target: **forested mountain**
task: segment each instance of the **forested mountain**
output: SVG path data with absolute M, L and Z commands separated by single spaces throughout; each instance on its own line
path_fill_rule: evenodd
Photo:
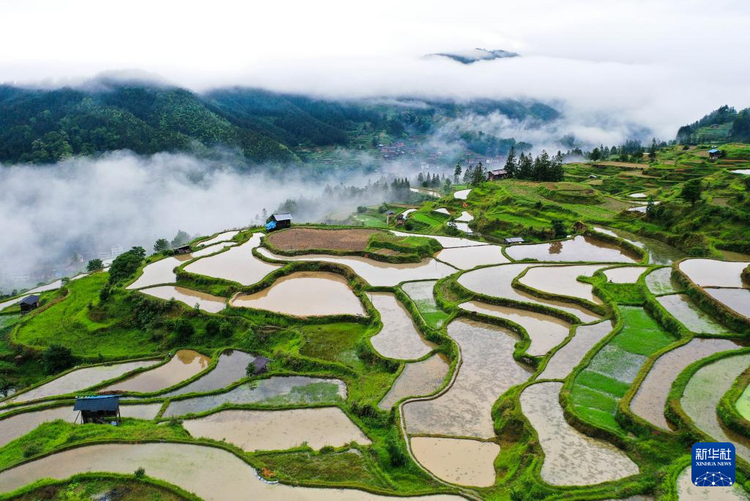
M 687 144 L 694 144 L 704 142 L 725 142 L 729 141 L 744 142 L 750 142 L 750 108 L 737 112 L 735 108 L 725 105 L 713 111 L 694 123 L 680 127 L 677 136 L 678 143 Z
M 181 88 L 134 83 L 101 82 L 93 86 L 45 90 L 0 86 L 0 163 L 49 163 L 74 155 L 87 155 L 126 148 L 140 154 L 151 154 L 162 151 L 187 151 L 199 153 L 217 145 L 237 149 L 251 162 L 286 162 L 299 159 L 295 152 L 300 148 L 350 146 L 352 139 L 384 133 L 390 138 L 429 133 L 438 123 L 471 113 L 481 115 L 497 112 L 514 119 L 553 120 L 560 115 L 555 109 L 541 103 L 482 100 L 463 103 L 448 101 L 426 101 L 410 98 L 395 100 L 336 101 L 243 88 L 227 88 L 199 94 Z

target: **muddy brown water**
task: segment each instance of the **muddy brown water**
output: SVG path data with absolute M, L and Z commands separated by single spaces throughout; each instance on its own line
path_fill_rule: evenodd
M 216 313 L 222 310 L 226 307 L 226 299 L 206 293 L 189 289 L 182 287 L 170 286 L 159 286 L 143 289 L 139 292 L 155 297 L 167 300 L 174 299 L 183 303 L 190 307 L 194 307 L 197 305 L 202 310 L 212 313 Z
M 704 290 L 714 298 L 722 303 L 735 312 L 746 317 L 750 318 L 750 289 L 727 289 L 705 288 Z
M 692 481 L 691 474 L 691 467 L 689 466 L 682 471 L 677 480 L 677 500 L 682 501 L 749 501 L 750 495 L 742 489 L 739 483 L 731 487 L 717 487 L 719 486 L 703 487 L 695 486 Z
M 393 384 L 388 392 L 379 403 L 378 407 L 384 410 L 388 410 L 400 400 L 409 396 L 425 396 L 433 393 L 441 387 L 449 370 L 449 362 L 443 354 L 436 354 L 425 360 L 405 364 L 404 369 Z
M 436 254 L 435 257 L 459 269 L 470 269 L 478 266 L 509 263 L 508 259 L 503 255 L 500 246 L 487 245 L 485 246 L 464 247 L 444 249 Z
M 585 323 L 592 322 L 601 318 L 597 315 L 579 306 L 559 301 L 542 299 L 512 288 L 512 280 L 530 266 L 526 264 L 508 264 L 501 266 L 486 268 L 466 273 L 459 277 L 458 282 L 471 291 L 489 296 L 549 306 L 571 314 L 575 316 Z
M 454 268 L 430 258 L 424 259 L 418 263 L 405 263 L 397 264 L 378 261 L 362 257 L 352 256 L 311 255 L 291 256 L 282 256 L 274 254 L 264 248 L 258 249 L 263 255 L 272 259 L 283 261 L 316 261 L 334 263 L 349 267 L 358 275 L 373 286 L 394 286 L 401 282 L 428 279 L 439 279 L 456 272 Z
M 160 361 L 154 360 L 140 361 L 80 368 L 26 392 L 18 394 L 2 404 L 25 402 L 58 395 L 63 395 L 78 392 L 112 379 L 122 376 L 134 370 L 151 366 Z
M 229 280 L 244 285 L 251 285 L 257 283 L 267 275 L 280 267 L 280 265 L 267 263 L 257 258 L 252 254 L 252 250 L 260 245 L 260 241 L 263 235 L 262 233 L 255 233 L 248 241 L 241 245 L 235 246 L 224 252 L 211 256 L 201 258 L 186 266 L 185 270 L 189 272 L 207 276 Z
M 172 283 L 176 282 L 176 275 L 173 270 L 186 260 L 190 259 L 190 255 L 188 254 L 178 257 L 168 257 L 149 264 L 144 267 L 141 276 L 134 282 L 126 287 L 128 289 L 137 289 L 151 286 L 159 284 Z
M 565 379 L 581 361 L 588 352 L 600 341 L 611 332 L 613 327 L 611 321 L 604 321 L 595 324 L 583 326 L 578 326 L 572 339 L 566 344 L 552 355 L 544 370 L 540 375 L 538 379 Z
M 44 423 L 60 420 L 72 423 L 76 421 L 79 413 L 73 410 L 73 404 L 62 407 L 21 413 L 2 420 L 0 420 L 0 447 L 32 431 L 40 425 Z M 162 404 L 146 404 L 144 405 L 120 405 L 120 413 L 122 417 L 142 419 L 154 419 Z
M 669 294 L 681 290 L 681 288 L 677 282 L 672 279 L 672 268 L 661 268 L 653 271 L 646 276 L 645 282 L 649 290 L 654 294 Z
M 494 436 L 494 428 L 491 413 L 492 406 L 499 396 L 515 385 L 523 382 L 529 378 L 531 372 L 514 361 L 512 354 L 518 338 L 508 330 L 460 318 L 448 325 L 448 334 L 461 346 L 463 361 L 453 385 L 447 392 L 432 400 L 409 402 L 403 406 L 406 428 L 409 434 L 447 435 L 461 437 L 489 438 Z
M 473 440 L 438 437 L 412 437 L 410 441 L 413 454 L 419 463 L 442 480 L 455 484 L 467 486 L 488 487 L 494 485 L 496 474 L 493 462 L 501 450 L 496 443 Z
M 385 357 L 403 360 L 411 360 L 420 358 L 426 355 L 434 348 L 433 344 L 425 340 L 421 335 L 405 307 L 398 301 L 393 293 L 379 292 L 368 294 L 369 299 L 380 314 L 383 327 L 377 334 L 370 339 L 372 345 L 378 353 Z
M 522 410 L 539 436 L 539 441 L 545 455 L 541 471 L 541 478 L 552 485 L 592 485 L 609 481 L 614 481 L 639 473 L 639 468 L 624 452 L 607 442 L 586 436 L 571 426 L 565 419 L 559 400 L 559 393 L 563 383 L 551 382 L 532 384 L 522 392 L 520 398 Z
M 206 412 L 219 407 L 224 404 L 234 404 L 238 405 L 249 404 L 305 404 L 334 403 L 346 399 L 347 395 L 346 383 L 336 379 L 327 379 L 302 376 L 277 376 L 241 384 L 226 393 L 191 398 L 172 402 L 165 411 L 164 417 L 172 417 Z
M 695 426 L 716 440 L 721 441 L 731 442 L 735 445 L 737 454 L 746 460 L 750 460 L 750 439 L 743 437 L 732 431 L 725 428 L 721 423 L 716 413 L 716 409 L 720 399 L 729 389 L 738 376 L 750 366 L 750 354 L 741 354 L 724 358 L 703 367 L 696 372 L 685 387 L 681 402 L 683 410 L 693 421 Z
M 520 325 L 526 330 L 532 342 L 526 352 L 533 356 L 542 356 L 561 343 L 569 335 L 570 324 L 555 317 L 535 312 L 490 304 L 477 301 L 470 301 L 459 305 L 462 309 L 508 320 Z
M 723 256 L 725 260 L 730 261 L 739 261 L 750 262 L 750 254 L 748 254 L 732 251 L 720 249 L 717 249 L 719 253 Z
M 257 475 L 253 468 L 233 454 L 222 449 L 189 444 L 154 443 L 150 444 L 108 444 L 80 447 L 55 454 L 0 473 L 0 492 L 9 492 L 43 478 L 64 479 L 76 474 L 94 471 L 129 474 L 139 468 L 144 468 L 147 476 L 176 485 L 208 501 L 244 501 L 248 499 L 261 499 L 265 501 L 311 500 L 336 501 L 382 499 L 386 497 L 350 489 L 305 488 L 264 482 Z M 461 501 L 461 497 L 444 495 L 409 499 L 426 499 L 432 501 L 441 501 L 451 499 Z
M 685 326 L 689 330 L 696 333 L 702 333 L 717 334 L 727 332 L 727 329 L 723 327 L 695 305 L 692 302 L 687 295 L 681 294 L 660 296 L 655 299 L 673 316 Z
M 594 295 L 592 285 L 578 281 L 577 276 L 591 276 L 598 270 L 606 266 L 600 265 L 585 265 L 579 266 L 539 267 L 533 267 L 518 281 L 538 290 L 557 295 L 576 297 L 598 304 L 602 303 L 601 299 Z
M 238 295 L 230 301 L 231 306 L 261 309 L 300 317 L 338 315 L 343 314 L 363 316 L 366 312 L 358 297 L 352 291 L 346 278 L 339 274 L 326 272 L 297 272 L 283 277 L 274 282 L 271 286 L 254 294 L 242 294 Z
M 209 392 L 227 387 L 233 383 L 246 377 L 246 371 L 247 367 L 255 358 L 255 356 L 238 350 L 226 350 L 220 355 L 216 366 L 212 370 L 202 377 L 183 387 L 168 393 L 164 394 L 165 397 L 192 393 Z
M 168 388 L 194 376 L 207 368 L 211 362 L 211 358 L 192 350 L 179 350 L 167 363 L 156 368 L 136 375 L 124 381 L 108 386 L 103 390 L 114 391 L 147 393 L 156 392 Z
M 603 272 L 609 283 L 628 284 L 636 283 L 639 278 L 647 269 L 643 267 L 620 267 L 607 270 Z
M 656 361 L 646 377 L 641 384 L 630 404 L 632 412 L 664 430 L 671 430 L 664 415 L 664 411 L 672 384 L 680 373 L 691 364 L 718 352 L 735 349 L 739 346 L 732 341 L 721 339 L 705 339 L 695 338 L 688 343 L 664 354 Z
M 750 264 L 747 262 L 731 262 L 706 259 L 689 259 L 679 263 L 679 269 L 689 277 L 696 284 L 703 287 L 728 287 L 739 288 L 743 287 L 741 276 L 742 270 Z
M 301 446 L 305 443 L 314 449 L 318 450 L 325 446 L 341 447 L 351 442 L 355 442 L 360 445 L 370 445 L 371 441 L 349 418 L 339 407 L 321 408 L 266 411 L 240 410 L 226 410 L 201 418 L 182 421 L 183 425 L 192 436 L 212 439 L 233 444 L 246 451 L 271 450 L 283 450 Z
M 514 245 L 506 248 L 507 254 L 515 260 L 528 259 L 535 259 L 541 261 L 580 262 L 584 261 L 603 262 L 617 262 L 630 263 L 638 261 L 637 257 L 617 246 L 588 236 L 579 235 L 569 240 L 538 244 Z

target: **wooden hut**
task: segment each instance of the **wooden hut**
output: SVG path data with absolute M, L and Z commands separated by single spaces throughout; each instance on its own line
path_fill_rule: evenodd
M 287 228 L 291 227 L 292 218 L 291 214 L 287 213 L 281 213 L 277 214 L 273 214 L 267 221 L 266 228 L 267 231 L 271 231 L 279 229 Z
M 174 253 L 180 255 L 189 254 L 191 251 L 191 246 L 188 244 L 177 247 L 177 248 L 174 249 Z
M 29 295 L 21 300 L 19 303 L 21 312 L 28 312 L 34 309 L 38 308 L 40 299 L 38 295 Z
M 115 395 L 98 395 L 100 396 L 77 397 L 74 406 L 74 411 L 79 411 L 82 424 L 92 423 L 105 424 L 118 424 L 120 420 L 119 403 L 119 396 Z
M 711 149 L 708 151 L 709 159 L 714 160 L 720 158 L 722 154 L 721 150 L 717 149 L 713 148 L 715 149 Z
M 252 368 L 253 372 L 253 375 L 258 375 L 264 373 L 268 371 L 268 365 L 271 360 L 263 356 L 257 356 L 251 363 Z
M 504 179 L 508 177 L 508 172 L 504 169 L 495 169 L 497 170 L 492 170 L 487 172 L 487 181 L 492 181 Z

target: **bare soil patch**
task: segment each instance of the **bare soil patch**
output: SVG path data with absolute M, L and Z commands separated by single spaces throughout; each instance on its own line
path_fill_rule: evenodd
M 345 251 L 365 251 L 371 236 L 377 232 L 376 230 L 364 229 L 331 230 L 312 228 L 293 228 L 288 230 L 272 233 L 267 238 L 268 242 L 276 248 L 287 251 L 325 249 Z

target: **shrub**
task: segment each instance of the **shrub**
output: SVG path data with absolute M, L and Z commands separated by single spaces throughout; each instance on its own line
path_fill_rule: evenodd
M 221 327 L 221 324 L 218 319 L 212 318 L 205 324 L 205 331 L 207 336 L 213 337 L 219 335 Z
M 145 475 L 145 470 L 143 467 L 139 467 L 139 468 L 135 470 L 134 474 L 136 478 L 143 478 Z
M 50 375 L 61 372 L 75 365 L 76 359 L 73 355 L 71 350 L 68 348 L 58 344 L 53 344 L 46 349 L 42 356 L 42 364 L 46 374 Z
M 132 249 L 116 257 L 111 266 L 109 271 L 110 275 L 109 280 L 110 284 L 116 284 L 133 276 L 140 266 L 145 256 L 145 250 L 140 247 L 133 247 Z
M 174 327 L 178 343 L 184 343 L 188 341 L 195 334 L 195 330 L 193 325 L 187 319 L 181 318 L 175 322 L 175 326 Z
M 87 267 L 87 271 L 90 273 L 100 270 L 104 267 L 103 265 L 103 261 L 100 259 L 93 259 L 88 262 Z
M 392 466 L 397 467 L 403 466 L 406 462 L 406 456 L 404 452 L 398 443 L 393 437 L 389 437 L 386 443 L 386 448 L 389 458 L 390 462 Z

